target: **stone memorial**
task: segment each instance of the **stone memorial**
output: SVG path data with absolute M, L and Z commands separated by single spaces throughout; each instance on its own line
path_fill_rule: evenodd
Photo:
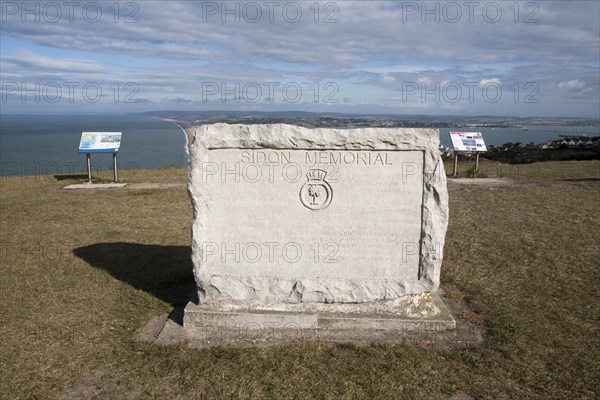
M 448 216 L 448 201 L 445 172 L 439 153 L 439 131 L 432 129 L 366 128 L 362 129 L 311 129 L 290 125 L 239 125 L 215 124 L 187 128 L 192 135 L 188 191 L 193 205 L 192 256 L 198 291 L 198 304 L 189 303 L 184 312 L 183 324 L 189 336 L 209 340 L 232 339 L 277 340 L 277 334 L 309 332 L 327 340 L 354 340 L 387 339 L 424 324 L 432 330 L 454 329 L 456 323 L 437 295 Z

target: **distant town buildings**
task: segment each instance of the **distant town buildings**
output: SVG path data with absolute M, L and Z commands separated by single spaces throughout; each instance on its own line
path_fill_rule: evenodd
M 571 148 L 592 148 L 600 146 L 600 137 L 595 137 L 591 138 L 586 135 L 579 136 L 566 136 L 556 139 L 552 139 L 538 146 L 543 150 L 548 149 Z
M 518 142 L 515 143 L 509 142 L 499 146 L 487 145 L 489 151 L 482 153 L 482 157 L 491 160 L 510 163 L 529 163 L 538 161 L 555 160 L 573 160 L 600 159 L 600 136 L 592 137 L 584 135 L 567 135 L 557 138 L 549 140 L 543 143 L 529 143 L 529 144 Z M 455 153 L 452 148 L 440 146 L 440 151 L 443 158 L 448 159 L 454 158 Z M 475 158 L 475 153 L 462 152 L 458 152 L 459 159 L 467 160 Z

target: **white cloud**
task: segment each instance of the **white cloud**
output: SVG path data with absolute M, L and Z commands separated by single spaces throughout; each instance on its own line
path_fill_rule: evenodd
M 21 50 L 14 56 L 9 56 L 3 57 L 3 61 L 9 62 L 19 65 L 26 65 L 31 68 L 35 68 L 46 71 L 50 70 L 55 71 L 60 71 L 71 72 L 76 71 L 84 73 L 98 73 L 106 71 L 101 65 L 93 61 L 88 60 L 70 59 L 43 56 L 27 50 Z
M 405 82 L 423 84 L 430 91 L 437 82 L 442 88 L 451 83 L 463 88 L 463 98 L 470 92 L 465 83 L 502 84 L 506 89 L 503 100 L 514 99 L 515 92 L 521 102 L 493 103 L 472 104 L 473 112 L 507 115 L 522 112 L 523 97 L 531 94 L 540 101 L 533 111 L 536 115 L 549 115 L 566 107 L 559 89 L 579 89 L 589 101 L 571 104 L 572 109 L 597 115 L 599 86 L 598 67 L 600 29 L 597 20 L 600 2 L 544 2 L 535 16 L 539 23 L 514 23 L 508 3 L 500 3 L 505 12 L 498 24 L 483 21 L 480 5 L 474 22 L 469 23 L 467 10 L 463 8 L 463 19 L 456 23 L 436 23 L 432 17 L 423 23 L 418 13 L 404 22 L 401 8 L 385 0 L 365 2 L 333 2 L 317 16 L 313 12 L 315 2 L 294 2 L 302 8 L 303 18 L 295 24 L 285 20 L 281 5 L 276 7 L 273 23 L 268 21 L 268 10 L 263 7 L 263 19 L 257 23 L 235 22 L 233 15 L 223 24 L 221 13 L 203 17 L 203 3 L 186 1 L 138 2 L 137 23 L 114 22 L 112 7 L 114 2 L 96 2 L 103 7 L 103 19 L 97 23 L 88 23 L 79 16 L 74 22 L 44 23 L 21 23 L 21 15 L 7 15 L 7 22 L 0 25 L 3 43 L 0 71 L 4 80 L 52 82 L 61 78 L 65 81 L 134 82 L 139 85 L 140 95 L 152 100 L 156 108 L 174 106 L 160 99 L 202 99 L 202 85 L 207 82 L 226 83 L 231 87 L 234 83 L 299 82 L 311 95 L 318 81 L 321 98 L 331 92 L 324 85 L 331 81 L 340 87 L 336 98 L 371 99 L 370 106 L 384 108 Z M 450 105 L 425 103 L 417 106 L 437 111 Z M 532 94 L 530 82 L 541 88 L 555 88 Z M 333 9 L 336 23 L 323 22 Z M 216 106 L 241 107 L 245 104 L 221 104 Z M 223 2 L 211 2 L 222 11 Z M 267 109 L 274 104 L 266 101 L 263 108 Z M 517 82 L 521 91 L 511 90 Z M 579 77 L 570 81 L 564 77 Z M 550 96 L 558 96 L 555 103 Z
M 476 22 L 469 23 L 466 10 L 458 23 L 437 23 L 432 19 L 423 24 L 418 14 L 405 23 L 399 23 L 403 16 L 400 8 L 386 8 L 388 1 L 350 2 L 335 2 L 335 23 L 325 23 L 324 18 L 329 14 L 322 11 L 315 22 L 314 6 L 309 2 L 296 2 L 302 9 L 302 18 L 296 23 L 289 23 L 279 6 L 273 22 L 269 22 L 266 8 L 262 19 L 256 23 L 248 23 L 243 18 L 238 22 L 230 15 L 223 24 L 222 15 L 203 15 L 202 3 L 170 1 L 166 2 L 139 2 L 139 10 L 136 14 L 137 23 L 113 22 L 112 2 L 102 3 L 105 18 L 98 23 L 90 23 L 78 17 L 74 22 L 23 24 L 19 15 L 9 15 L 2 27 L 2 34 L 26 39 L 50 47 L 149 57 L 189 60 L 198 60 L 204 57 L 239 58 L 250 61 L 269 60 L 330 67 L 347 68 L 379 59 L 403 72 L 404 61 L 410 65 L 425 65 L 429 69 L 438 68 L 441 61 L 468 63 L 551 60 L 571 60 L 575 57 L 596 61 L 599 55 L 597 19 L 593 18 L 598 7 L 590 2 L 579 2 L 564 12 L 560 4 L 545 5 L 544 9 L 559 10 L 540 19 L 538 23 L 514 23 L 512 18 L 504 17 L 497 23 L 486 22 L 477 12 Z M 224 3 L 214 2 L 221 12 Z
M 381 82 L 385 84 L 393 83 L 396 82 L 396 78 L 393 77 L 393 76 L 386 74 L 381 78 Z
M 483 87 L 484 86 L 492 84 L 499 85 L 501 85 L 501 80 L 497 78 L 492 78 L 490 79 L 484 79 L 480 80 L 479 85 Z
M 561 89 L 580 89 L 582 88 L 587 84 L 579 79 L 574 79 L 576 80 L 571 80 L 563 82 L 557 83 L 557 87 Z

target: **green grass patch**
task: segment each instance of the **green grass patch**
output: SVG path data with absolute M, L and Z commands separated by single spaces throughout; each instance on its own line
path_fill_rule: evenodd
M 182 346 L 162 346 L 134 340 L 135 332 L 151 318 L 186 302 L 194 283 L 189 259 L 191 207 L 185 188 L 129 190 L 69 191 L 60 188 L 71 182 L 50 177 L 7 178 L 0 181 L 1 242 L 0 317 L 0 397 L 8 399 L 96 398 L 169 399 L 221 398 L 433 399 L 461 391 L 478 399 L 533 399 L 598 398 L 600 377 L 600 288 L 599 250 L 600 161 L 548 162 L 524 165 L 507 165 L 481 160 L 479 169 L 490 177 L 505 177 L 512 183 L 498 187 L 449 184 L 450 218 L 441 282 L 458 287 L 485 317 L 490 331 L 486 345 L 466 350 L 438 350 L 404 344 L 328 345 L 310 340 L 276 348 L 230 348 L 193 349 Z M 186 183 L 187 170 L 168 168 L 149 171 L 123 171 L 120 176 L 124 182 Z

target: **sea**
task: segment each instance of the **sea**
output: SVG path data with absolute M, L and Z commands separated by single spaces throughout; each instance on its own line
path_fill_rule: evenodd
M 118 155 L 119 169 L 152 169 L 164 167 L 187 167 L 189 156 L 187 149 L 187 139 L 183 130 L 176 123 L 158 118 L 138 114 L 126 115 L 0 115 L 0 176 L 53 175 L 66 175 L 83 174 L 86 170 L 85 154 L 79 154 L 78 149 L 82 132 L 122 132 L 121 146 Z M 523 128 L 487 128 L 489 127 L 440 129 L 440 140 L 443 147 L 451 148 L 449 131 L 474 132 L 481 132 L 487 145 L 500 145 L 508 142 L 535 143 L 542 143 L 563 135 L 577 135 L 600 136 L 600 127 L 564 126 L 531 126 Z M 109 154 L 92 154 L 93 170 L 111 170 L 113 157 Z
M 54 175 L 68 175 L 85 174 L 87 170 L 86 155 L 78 153 L 82 132 L 122 132 L 122 138 L 117 160 L 119 169 L 151 169 L 163 167 L 188 167 L 187 139 L 183 130 L 176 123 L 158 118 L 141 115 L 1 115 L 0 120 L 0 152 L 1 176 Z M 104 153 L 92 153 L 91 157 L 92 171 L 112 169 L 112 155 Z

